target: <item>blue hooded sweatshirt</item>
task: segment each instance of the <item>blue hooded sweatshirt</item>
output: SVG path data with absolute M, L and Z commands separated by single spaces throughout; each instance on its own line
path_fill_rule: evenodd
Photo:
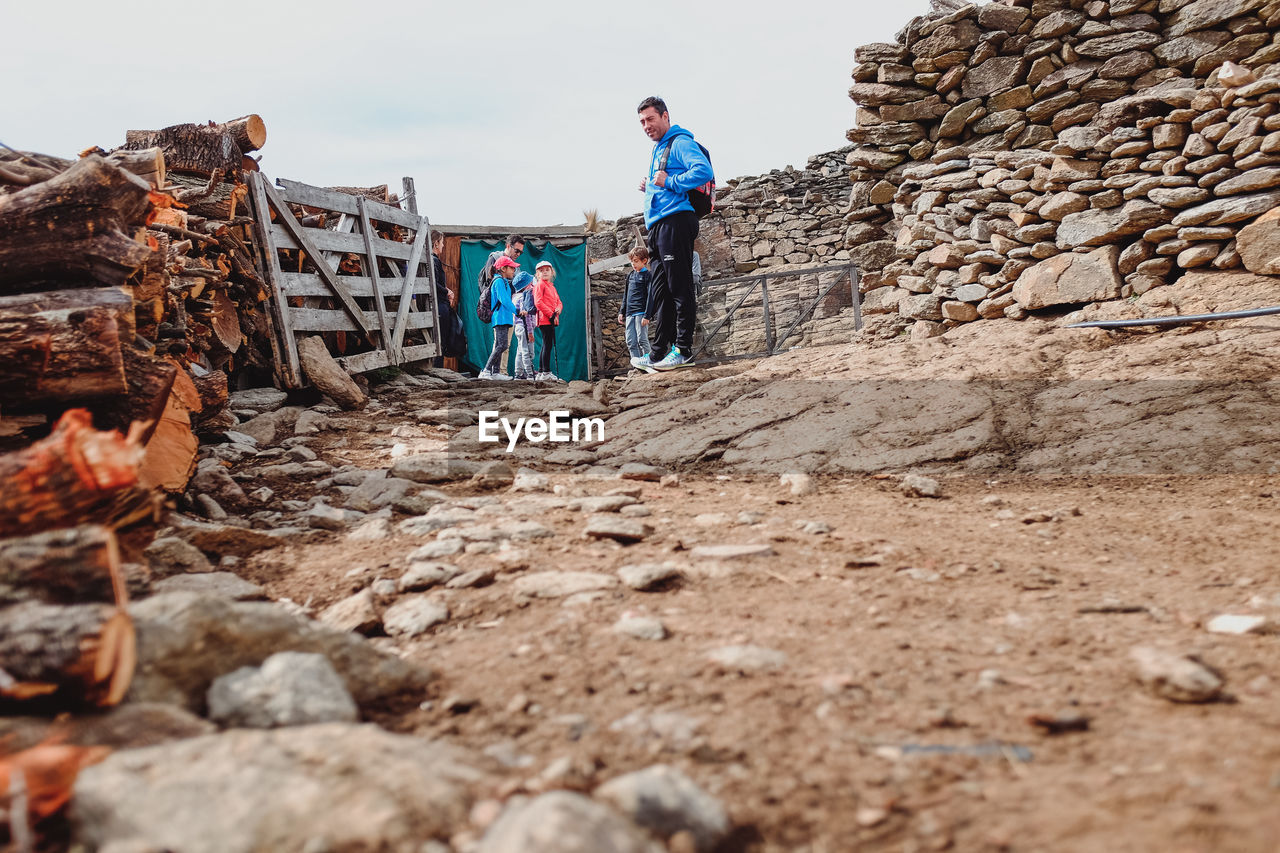
M 708 182 L 714 177 L 712 167 L 689 131 L 673 124 L 665 135 L 654 146 L 646 185 L 644 215 L 646 228 L 652 228 L 656 222 L 680 211 L 694 211 L 687 197 L 687 192 Z M 657 172 L 668 143 L 672 145 L 667 164 L 667 176 L 665 188 L 656 186 L 652 177 Z
M 491 288 L 490 295 L 492 310 L 491 326 L 513 325 L 515 320 L 516 308 L 513 302 L 512 285 L 499 273 L 494 278 Z

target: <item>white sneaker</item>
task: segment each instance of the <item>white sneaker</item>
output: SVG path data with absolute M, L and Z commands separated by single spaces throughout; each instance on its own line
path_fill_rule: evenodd
M 478 379 L 483 380 L 488 380 L 493 378 L 493 374 L 486 370 L 482 370 L 478 375 Z

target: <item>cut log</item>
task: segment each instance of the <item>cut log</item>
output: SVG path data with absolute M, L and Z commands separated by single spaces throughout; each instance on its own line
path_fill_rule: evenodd
M 102 604 L 56 605 L 26 601 L 0 611 L 0 706 L 37 700 L 53 708 L 115 705 L 122 699 L 131 681 L 136 663 L 136 637 L 132 621 L 124 609 Z
M 120 558 L 116 537 L 112 531 L 101 525 L 83 525 L 76 528 L 54 530 L 29 536 L 0 540 L 0 606 L 8 606 L 26 601 L 39 601 L 47 604 L 112 603 L 123 600 L 126 594 L 120 568 Z
M 179 492 L 184 489 L 194 470 L 198 448 L 198 442 L 192 431 L 189 409 L 182 403 L 179 391 L 176 386 L 170 393 L 167 403 L 153 434 L 146 444 L 145 451 L 139 471 L 139 484 L 148 488 L 159 488 L 171 492 Z
M 24 186 L 42 182 L 66 171 L 77 161 L 29 152 L 2 150 L 0 154 L 0 182 Z M 81 159 L 95 153 L 109 162 L 142 178 L 158 188 L 164 186 L 166 173 L 163 152 L 158 148 L 135 151 L 121 151 L 110 154 L 99 148 L 93 148 L 81 153 Z
M 118 150 L 107 155 L 106 160 L 146 180 L 155 188 L 165 187 L 167 171 L 165 157 L 162 149 L 157 147 L 138 150 Z
M 134 239 L 134 232 L 144 224 L 153 206 L 148 183 L 92 154 L 54 178 L 0 198 L 0 294 L 101 284 L 115 287 L 121 284 L 151 256 L 151 249 Z
M 229 352 L 234 353 L 239 349 L 243 336 L 241 331 L 239 317 L 235 304 L 227 294 L 225 290 L 218 290 L 213 297 L 214 307 L 212 314 L 212 327 L 219 341 Z
M 128 130 L 124 150 L 140 150 L 159 146 L 164 152 L 167 171 L 209 176 L 220 171 L 224 176 L 239 173 L 242 154 L 233 135 L 215 126 L 192 124 L 181 124 L 157 130 Z
M 150 439 L 165 409 L 178 369 L 176 365 L 167 359 L 131 348 L 124 348 L 123 361 L 128 393 L 114 400 L 107 407 L 100 407 L 97 414 L 101 424 L 122 431 L 128 430 L 131 424 L 138 424 L 136 436 L 139 442 L 144 443 Z
M 85 290 L 60 291 L 0 297 L 0 365 L 0 407 L 6 409 L 26 409 L 99 398 L 125 392 L 126 386 L 121 345 L 132 346 L 134 305 L 129 295 L 119 288 Z
M 106 432 L 93 430 L 89 413 L 82 409 L 71 409 L 63 415 L 49 436 L 24 449 L 0 456 L 0 536 L 6 537 L 101 521 L 106 522 L 118 509 L 116 502 L 119 495 L 138 483 L 138 468 L 143 454 L 137 429 L 128 437 L 114 431 Z
M 219 181 L 211 185 L 209 181 L 185 175 L 169 175 L 170 185 L 180 188 L 179 201 L 186 205 L 189 214 L 216 220 L 228 221 L 235 217 L 234 205 L 240 205 L 243 209 L 246 185 Z
M 229 401 L 229 391 L 228 378 L 223 371 L 217 370 L 193 377 L 194 384 L 199 393 L 201 402 L 200 416 L 193 419 L 195 426 L 199 428 L 224 411 Z
M 234 138 L 241 153 L 246 154 L 260 149 L 265 145 L 267 136 L 264 122 L 258 114 L 251 114 L 246 116 L 216 125 L 212 125 L 213 129 L 228 133 Z

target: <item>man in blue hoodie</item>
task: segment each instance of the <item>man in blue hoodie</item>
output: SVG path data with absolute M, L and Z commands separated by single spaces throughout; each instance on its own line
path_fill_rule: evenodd
M 641 128 L 655 144 L 647 177 L 639 186 L 645 193 L 644 217 L 649 233 L 649 246 L 653 271 L 651 283 L 651 307 L 652 351 L 649 357 L 631 359 L 632 365 L 642 369 L 673 369 L 690 361 L 696 317 L 696 296 L 692 272 L 693 245 L 699 230 L 698 219 L 687 193 L 713 179 L 711 164 L 689 131 L 671 123 L 666 104 L 660 97 L 648 97 L 638 106 Z

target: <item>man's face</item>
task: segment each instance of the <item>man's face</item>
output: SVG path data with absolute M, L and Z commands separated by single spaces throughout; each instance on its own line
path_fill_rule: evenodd
M 507 256 L 513 260 L 517 260 L 523 252 L 524 248 L 524 242 L 517 242 L 508 247 L 506 251 Z
M 647 136 L 655 142 L 661 140 L 670 128 L 671 124 L 668 112 L 659 114 L 656 108 L 648 107 L 638 115 L 642 128 Z

